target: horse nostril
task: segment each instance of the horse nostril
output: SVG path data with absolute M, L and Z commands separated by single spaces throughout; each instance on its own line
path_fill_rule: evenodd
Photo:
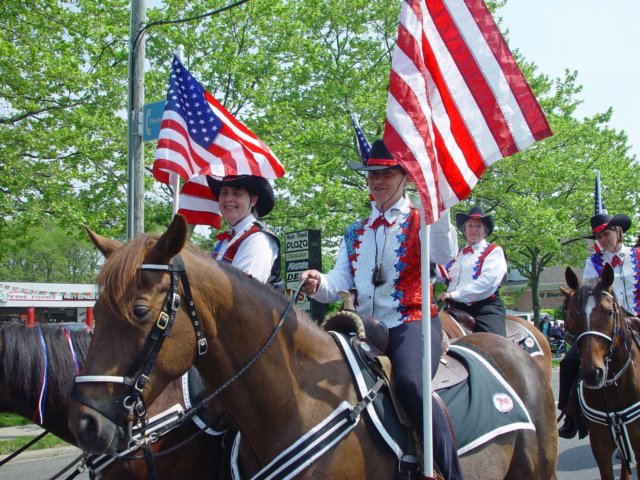
M 78 431 L 80 435 L 87 439 L 93 439 L 97 437 L 99 433 L 99 424 L 93 415 L 88 414 L 84 414 L 79 418 L 78 425 Z

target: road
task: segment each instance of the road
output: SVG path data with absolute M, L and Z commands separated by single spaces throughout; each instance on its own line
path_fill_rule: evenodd
M 577 437 L 571 440 L 559 439 L 559 456 L 557 466 L 557 480 L 598 480 L 600 477 L 587 438 L 579 441 Z M 20 461 L 16 460 L 0 468 L 0 480 L 20 480 L 27 479 L 31 480 L 48 479 L 74 459 L 76 455 L 68 454 L 54 457 Z M 555 368 L 552 379 L 554 393 L 557 399 L 558 372 Z M 89 479 L 87 472 L 74 478 L 81 480 Z M 616 461 L 615 474 L 619 478 L 619 461 Z M 634 471 L 633 480 L 639 480 Z M 525 480 L 539 480 L 537 479 L 521 479 Z

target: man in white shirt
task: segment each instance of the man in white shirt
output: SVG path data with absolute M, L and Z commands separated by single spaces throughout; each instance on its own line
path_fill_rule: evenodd
M 370 157 L 366 164 L 349 164 L 354 170 L 366 172 L 366 183 L 374 202 L 371 215 L 350 225 L 345 232 L 334 268 L 327 275 L 311 269 L 302 273 L 301 281 L 307 294 L 316 300 L 325 303 L 339 300 L 338 291 L 349 291 L 355 286 L 357 290 L 355 308 L 359 315 L 375 317 L 389 328 L 388 356 L 392 362 L 396 391 L 417 432 L 422 436 L 422 309 L 420 229 L 420 213 L 403 194 L 409 181 L 404 170 L 388 151 L 382 140 L 376 140 L 372 145 Z M 446 480 L 462 479 L 454 441 L 445 415 L 437 402 L 432 402 L 434 443 L 434 459 Z M 444 262 L 451 260 L 457 249 L 457 236 L 449 220 L 449 215 L 447 211 L 430 229 L 432 261 Z M 439 364 L 441 329 L 437 308 L 432 306 L 431 338 L 432 378 Z
M 207 175 L 208 184 L 219 204 L 220 213 L 229 227 L 228 231 L 217 235 L 218 242 L 211 256 L 215 259 L 230 264 L 261 282 L 280 288 L 280 239 L 256 219 L 270 213 L 275 203 L 274 193 L 268 181 L 263 177 L 248 175 L 240 176 L 230 176 L 218 179 Z
M 454 260 L 446 265 L 448 287 L 447 291 L 439 295 L 438 301 L 451 303 L 451 305 L 468 313 L 476 320 L 474 332 L 488 332 L 506 336 L 505 308 L 499 293 L 499 288 L 503 278 L 507 271 L 507 265 L 503 250 L 500 246 L 486 241 L 486 237 L 490 235 L 494 228 L 493 216 L 485 214 L 481 207 L 475 206 L 466 214 L 456 214 L 456 225 L 463 233 L 467 243 Z

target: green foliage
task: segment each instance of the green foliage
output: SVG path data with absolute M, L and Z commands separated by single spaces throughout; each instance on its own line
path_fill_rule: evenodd
M 197 22 L 154 25 L 156 21 L 192 17 L 221 7 L 218 0 L 167 0 L 147 10 L 145 93 L 147 103 L 164 99 L 172 51 L 184 44 L 185 64 L 210 92 L 273 149 L 288 171 L 285 177 L 275 182 L 277 205 L 266 220 L 277 233 L 311 228 L 323 231 L 323 269 L 330 269 L 345 227 L 368 212 L 369 204 L 363 177 L 347 168 L 347 161 L 358 161 L 349 113 L 356 112 L 369 140 L 382 136 L 391 56 L 396 36 L 399 3 L 386 0 L 256 0 Z M 78 228 L 85 223 L 101 234 L 124 238 L 126 209 L 127 79 L 129 1 L 73 2 L 8 0 L 0 3 L 0 147 L 4 156 L 0 168 L 0 190 L 4 200 L 0 205 L 0 274 L 33 278 L 36 272 L 46 272 L 47 261 L 67 256 L 58 247 L 86 237 Z M 593 169 L 600 169 L 606 203 L 611 213 L 624 212 L 637 218 L 639 203 L 635 186 L 640 184 L 638 166 L 629 155 L 626 134 L 609 128 L 611 110 L 583 119 L 574 118 L 581 90 L 576 72 L 566 72 L 563 78 L 550 79 L 516 52 L 516 57 L 550 121 L 554 135 L 519 154 L 497 162 L 485 172 L 470 199 L 454 209 L 461 212 L 477 202 L 496 217 L 497 227 L 493 239 L 504 246 L 510 262 L 528 279 L 535 291 L 543 268 L 560 263 L 580 266 L 590 246 L 583 242 L 562 243 L 587 232 L 592 207 Z M 145 231 L 162 231 L 171 220 L 171 190 L 153 180 L 149 172 L 145 181 Z M 50 278 L 72 277 L 73 270 L 56 263 Z M 64 236 L 47 237 L 45 224 L 63 226 Z M 146 145 L 145 167 L 150 172 L 155 146 L 152 141 Z M 30 249 L 38 252 L 31 266 L 19 265 Z M 206 250 L 211 250 L 211 236 L 193 239 Z M 498 14 L 505 1 L 489 1 L 489 8 Z M 638 236 L 637 221 L 629 238 Z

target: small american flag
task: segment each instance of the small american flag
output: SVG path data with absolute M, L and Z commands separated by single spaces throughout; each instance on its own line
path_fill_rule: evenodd
M 595 184 L 594 187 L 594 215 L 601 214 L 609 214 L 604 203 L 601 192 L 600 172 L 596 170 Z
M 535 97 L 511 54 L 490 13 L 482 0 L 402 0 L 397 45 L 393 53 L 387 107 L 387 119 L 383 139 L 390 152 L 407 171 L 415 183 L 423 204 L 427 223 L 433 223 L 442 212 L 466 198 L 486 168 L 496 161 L 524 149 L 536 141 L 551 135 L 551 130 Z
M 369 159 L 371 150 L 371 145 L 362 131 L 355 113 L 354 112 L 351 116 L 355 132 L 355 141 L 356 147 L 361 158 L 363 164 L 366 164 Z

